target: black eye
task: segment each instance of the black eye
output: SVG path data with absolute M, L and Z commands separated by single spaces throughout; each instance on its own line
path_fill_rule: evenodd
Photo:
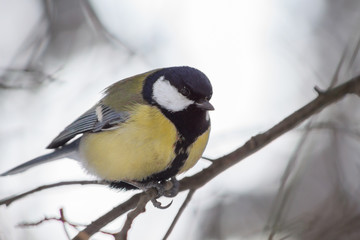
M 190 91 L 185 87 L 184 86 L 181 90 L 180 88 L 180 93 L 185 96 L 189 96 L 190 95 Z

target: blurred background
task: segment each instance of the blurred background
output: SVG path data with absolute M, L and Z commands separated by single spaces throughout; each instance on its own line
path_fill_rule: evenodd
M 212 134 L 204 156 L 214 158 L 226 154 L 240 146 L 253 135 L 264 131 L 316 97 L 315 85 L 324 90 L 359 74 L 359 62 L 357 56 L 359 38 L 360 2 L 356 0 L 294 0 L 290 1 L 268 0 L 241 1 L 233 0 L 164 1 L 76 0 L 0 0 L 0 173 L 45 152 L 45 147 L 66 126 L 100 99 L 102 90 L 118 80 L 159 67 L 187 65 L 201 69 L 211 80 L 214 90 L 212 102 L 217 110 L 211 113 Z M 359 163 L 360 117 L 359 98 L 349 95 L 344 100 L 332 105 L 300 126 L 276 140 L 268 146 L 225 172 L 196 192 L 169 239 L 296 239 L 317 240 L 360 239 L 360 185 Z M 87 224 L 131 196 L 133 192 L 119 192 L 103 186 L 71 186 L 56 188 L 34 194 L 18 201 L 8 207 L 0 206 L 0 240 L 35 239 L 50 239 L 58 240 L 67 238 L 61 223 L 49 221 L 33 228 L 18 228 L 18 223 L 35 222 L 45 217 L 59 216 L 59 209 L 63 208 L 67 219 L 73 222 Z M 65 160 L 43 165 L 21 174 L 0 179 L 0 199 L 46 184 L 69 180 L 93 179 L 75 161 Z M 187 194 L 181 193 L 168 210 L 155 209 L 150 203 L 146 212 L 136 219 L 129 233 L 129 239 L 161 239 Z M 124 220 L 122 216 L 104 229 L 110 232 L 120 231 Z M 194 174 L 209 165 L 208 161 L 200 160 L 196 167 L 181 177 Z M 112 239 L 109 235 L 97 234 L 93 239 Z M 73 228 L 67 228 L 73 237 L 76 233 Z M 170 199 L 160 199 L 166 204 Z M 342 58 L 343 64 L 337 69 Z

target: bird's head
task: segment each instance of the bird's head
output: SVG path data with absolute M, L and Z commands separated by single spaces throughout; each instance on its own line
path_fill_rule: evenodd
M 144 98 L 151 104 L 156 105 L 161 109 L 171 112 L 178 112 L 186 110 L 190 107 L 203 111 L 215 110 L 209 101 L 212 96 L 212 86 L 205 74 L 198 70 L 190 67 L 171 67 L 169 68 L 159 69 L 148 76 L 145 81 L 143 92 Z

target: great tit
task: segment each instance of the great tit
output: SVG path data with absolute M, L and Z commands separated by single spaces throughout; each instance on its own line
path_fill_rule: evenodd
M 31 160 L 0 175 L 5 176 L 22 172 L 34 166 L 62 158 L 72 158 L 80 161 L 88 172 L 110 183 L 112 187 L 127 189 L 135 189 L 150 183 L 165 181 L 193 167 L 202 155 L 207 144 L 210 130 L 210 120 L 208 111 L 215 109 L 209 102 L 212 96 L 212 86 L 205 74 L 194 68 L 182 66 L 158 69 L 134 76 L 117 82 L 106 89 L 104 96 L 100 101 L 63 130 L 46 148 L 55 150 L 54 151 Z

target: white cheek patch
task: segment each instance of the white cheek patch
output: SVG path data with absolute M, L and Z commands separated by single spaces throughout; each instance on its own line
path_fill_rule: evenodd
M 163 77 L 165 76 L 161 76 L 153 85 L 153 98 L 159 105 L 168 110 L 172 112 L 175 112 L 180 111 L 185 109 L 190 105 L 194 103 L 195 102 L 191 100 L 180 94 L 176 88 L 170 84 L 170 82 Z

